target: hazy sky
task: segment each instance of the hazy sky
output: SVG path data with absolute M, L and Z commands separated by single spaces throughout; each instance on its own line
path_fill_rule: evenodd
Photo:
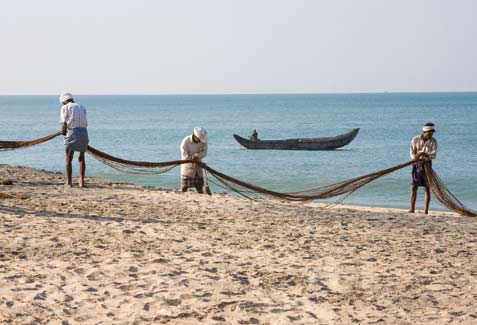
M 86 94 L 290 93 L 417 91 L 477 91 L 477 1 L 471 0 L 288 0 L 215 0 L 211 1 L 105 0 L 60 1 L 52 0 L 4 0 L 0 7 L 0 94 L 57 94 L 65 90 Z

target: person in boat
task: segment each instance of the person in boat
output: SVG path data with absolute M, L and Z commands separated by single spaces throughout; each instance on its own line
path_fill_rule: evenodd
M 430 199 L 430 188 L 425 174 L 424 163 L 427 162 L 432 166 L 432 160 L 436 158 L 437 146 L 437 141 L 433 136 L 435 132 L 435 128 L 433 123 L 426 123 L 422 129 L 422 134 L 414 137 L 411 142 L 410 149 L 410 158 L 415 161 L 412 166 L 412 181 L 411 186 L 410 207 L 409 212 L 414 214 L 418 187 L 425 187 L 425 196 L 424 200 L 425 208 L 425 214 L 428 214 Z
M 208 149 L 207 131 L 201 127 L 195 127 L 192 134 L 184 138 L 181 144 L 181 152 L 182 160 L 194 160 L 198 162 L 202 161 L 202 159 L 206 157 Z M 198 193 L 203 193 L 204 182 L 203 169 L 195 163 L 181 164 L 181 191 L 186 192 L 191 187 L 195 187 Z
M 87 128 L 88 124 L 86 110 L 84 106 L 75 102 L 71 93 L 63 93 L 59 98 L 59 100 L 62 105 L 60 113 L 60 122 L 62 129 L 62 133 L 64 137 L 66 164 L 66 179 L 65 186 L 72 187 L 72 161 L 74 157 L 74 152 L 79 152 L 78 159 L 79 163 L 80 175 L 79 186 L 84 188 L 85 184 L 84 180 L 86 167 L 85 158 L 85 154 L 89 141 Z
M 250 138 L 251 141 L 258 141 L 258 133 L 256 129 L 254 128 L 252 131 Z

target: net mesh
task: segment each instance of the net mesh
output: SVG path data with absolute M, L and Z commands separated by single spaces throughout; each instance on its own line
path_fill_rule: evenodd
M 3 151 L 12 150 L 30 147 L 36 145 L 46 142 L 62 134 L 62 133 L 63 132 L 59 131 L 58 132 L 48 135 L 44 137 L 33 140 L 23 141 L 0 141 L 0 151 Z
M 206 170 L 206 176 L 210 182 L 217 186 L 234 192 L 249 199 L 254 199 L 264 197 L 275 198 L 290 201 L 308 201 L 333 198 L 338 197 L 340 202 L 360 188 L 388 174 L 411 165 L 414 161 L 409 161 L 395 166 L 343 181 L 317 188 L 294 192 L 280 192 L 267 189 L 230 176 L 216 170 L 204 163 L 191 160 L 177 160 L 161 162 L 133 161 L 116 157 L 89 146 L 88 153 L 97 160 L 121 172 L 139 174 L 159 174 L 167 172 L 181 164 L 194 163 Z M 477 212 L 469 209 L 454 196 L 428 163 L 425 163 L 426 179 L 433 194 L 439 202 L 452 211 L 465 216 L 477 217 Z M 50 140 L 61 134 L 61 131 L 38 139 L 28 141 L 0 141 L 0 150 L 11 150 L 33 146 Z

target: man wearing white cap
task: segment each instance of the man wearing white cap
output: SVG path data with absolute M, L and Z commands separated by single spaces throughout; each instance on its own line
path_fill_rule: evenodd
M 432 167 L 432 160 L 436 158 L 437 146 L 437 142 L 433 136 L 435 129 L 433 123 L 426 123 L 422 129 L 423 133 L 420 135 L 414 137 L 411 142 L 410 151 L 410 158 L 415 161 L 412 166 L 412 180 L 411 187 L 410 206 L 409 213 L 415 213 L 415 205 L 418 187 L 421 186 L 425 187 L 425 214 L 428 214 L 430 199 L 430 189 L 427 180 L 424 167 L 424 162 L 428 162 Z
M 181 144 L 181 152 L 182 160 L 194 160 L 200 162 L 207 154 L 208 147 L 207 140 L 207 133 L 202 127 L 195 127 L 192 134 L 184 138 Z M 203 193 L 204 180 L 203 175 L 203 169 L 194 163 L 181 165 L 181 191 L 186 192 L 189 187 L 195 187 L 198 193 Z
M 89 142 L 87 128 L 88 123 L 87 121 L 86 110 L 84 106 L 74 102 L 72 94 L 68 93 L 63 93 L 59 98 L 60 103 L 62 104 L 60 116 L 60 123 L 62 126 L 62 130 L 64 137 L 66 160 L 66 177 L 67 179 L 65 185 L 71 187 L 72 185 L 72 162 L 75 150 L 79 152 L 78 158 L 80 167 L 80 176 L 79 187 L 85 187 L 84 181 L 86 165 L 85 160 L 85 154 Z

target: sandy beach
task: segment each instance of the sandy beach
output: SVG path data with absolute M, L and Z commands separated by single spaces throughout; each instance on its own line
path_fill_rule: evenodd
M 87 178 L 87 188 L 64 188 L 63 174 L 9 165 L 0 165 L 0 180 L 12 180 L 13 185 L 0 185 L 0 192 L 15 195 L 26 194 L 28 199 L 12 198 L 0 199 L 0 324 L 366 324 L 477 324 L 477 219 L 432 211 L 429 217 L 421 213 L 409 214 L 402 210 L 340 206 L 329 209 L 319 204 L 297 204 L 270 200 L 254 201 L 222 194 L 202 195 Z

